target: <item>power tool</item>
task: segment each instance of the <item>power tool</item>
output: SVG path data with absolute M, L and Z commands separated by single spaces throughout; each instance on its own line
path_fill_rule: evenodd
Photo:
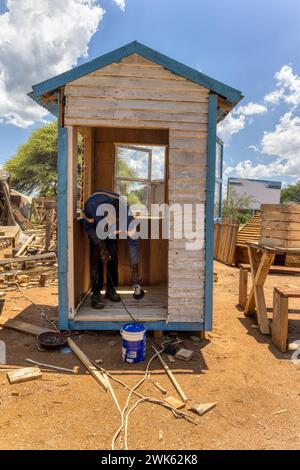
M 140 284 L 137 284 L 133 285 L 134 292 L 133 294 L 133 298 L 137 300 L 140 300 L 144 298 L 145 294 L 144 290 L 141 288 Z

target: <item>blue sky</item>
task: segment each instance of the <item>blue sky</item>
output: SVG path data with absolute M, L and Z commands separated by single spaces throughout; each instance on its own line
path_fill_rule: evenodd
M 23 98 L 32 85 L 74 65 L 94 58 L 133 40 L 137 40 L 242 91 L 245 97 L 240 106 L 220 128 L 221 137 L 225 140 L 225 175 L 281 180 L 286 184 L 299 178 L 300 156 L 300 79 L 298 75 L 300 71 L 300 0 L 165 0 L 63 0 L 7 0 L 0 0 L 0 164 L 13 155 L 19 145 L 24 141 L 33 129 L 49 118 Z M 28 21 L 24 25 L 24 12 Z M 36 18 L 44 18 L 40 23 Z M 82 57 L 87 49 L 87 57 Z

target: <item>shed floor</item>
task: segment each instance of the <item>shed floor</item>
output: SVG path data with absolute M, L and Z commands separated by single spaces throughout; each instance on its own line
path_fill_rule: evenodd
M 118 288 L 118 292 L 121 296 L 126 306 L 135 319 L 139 321 L 161 321 L 167 319 L 167 286 L 159 286 L 143 287 L 146 296 L 140 300 L 133 299 L 133 291 L 131 287 L 126 286 Z M 91 307 L 91 296 L 88 296 L 85 300 L 84 304 L 80 307 L 75 317 L 75 321 L 97 321 L 101 322 L 110 321 L 130 321 L 130 318 L 121 302 L 119 303 L 115 303 L 104 297 L 105 308 L 102 310 L 96 310 Z

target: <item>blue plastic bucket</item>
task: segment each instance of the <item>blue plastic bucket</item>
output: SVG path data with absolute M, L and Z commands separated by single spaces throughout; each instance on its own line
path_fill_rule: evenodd
M 143 362 L 146 357 L 146 329 L 142 323 L 129 323 L 125 324 L 121 330 L 122 342 L 122 358 L 124 362 L 130 363 L 134 363 Z

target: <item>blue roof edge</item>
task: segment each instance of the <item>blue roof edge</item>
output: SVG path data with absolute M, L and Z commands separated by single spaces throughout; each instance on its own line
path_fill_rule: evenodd
M 33 86 L 33 91 L 27 95 L 43 106 L 45 106 L 40 98 L 46 93 L 49 93 L 79 78 L 106 66 L 119 61 L 133 54 L 138 54 L 147 59 L 152 61 L 157 64 L 162 66 L 173 73 L 196 83 L 225 98 L 234 106 L 239 101 L 244 97 L 241 92 L 198 71 L 156 51 L 136 41 L 128 44 L 103 55 L 91 61 L 78 66 L 72 69 Z

